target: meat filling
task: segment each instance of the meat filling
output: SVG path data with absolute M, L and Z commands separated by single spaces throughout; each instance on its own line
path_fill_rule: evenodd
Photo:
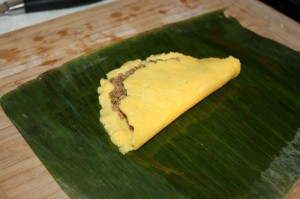
M 127 94 L 127 90 L 124 87 L 124 80 L 125 80 L 136 71 L 141 68 L 145 67 L 147 65 L 141 64 L 139 65 L 134 67 L 127 71 L 123 74 L 123 73 L 118 74 L 118 76 L 110 79 L 110 82 L 113 84 L 114 88 L 109 94 L 112 105 L 112 109 L 117 112 L 121 119 L 127 119 L 126 115 L 120 110 L 120 101 L 125 98 L 126 98 Z
M 120 101 L 126 98 L 127 96 L 127 91 L 124 87 L 124 83 L 123 83 L 129 76 L 133 74 L 139 69 L 146 67 L 146 65 L 145 64 L 141 64 L 139 65 L 134 67 L 124 73 L 119 73 L 118 76 L 111 78 L 110 81 L 113 84 L 114 88 L 109 94 L 110 99 L 112 104 L 112 110 L 117 112 L 120 118 L 128 120 L 127 119 L 126 115 L 121 111 L 120 106 Z M 149 62 L 156 63 L 159 61 L 166 61 L 171 59 L 175 60 L 180 61 L 178 57 L 174 58 L 170 58 L 165 60 L 159 59 L 153 60 L 149 60 Z M 129 125 L 132 130 L 133 130 L 133 127 Z

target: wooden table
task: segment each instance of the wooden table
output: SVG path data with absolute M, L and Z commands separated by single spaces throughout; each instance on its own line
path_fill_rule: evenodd
M 0 36 L 0 96 L 24 83 L 53 68 L 58 67 L 65 62 L 84 54 L 145 31 L 215 10 L 226 8 L 225 15 L 236 17 L 242 25 L 261 35 L 265 36 L 296 50 L 300 51 L 300 24 L 294 21 L 256 0 L 166 0 L 162 1 L 152 0 L 127 0 L 113 2 L 87 10 L 23 29 L 5 34 Z M 44 167 L 18 132 L 0 108 L 0 198 L 28 198 L 32 199 L 39 198 L 68 198 Z M 300 198 L 300 183 L 298 183 L 290 194 L 289 198 Z

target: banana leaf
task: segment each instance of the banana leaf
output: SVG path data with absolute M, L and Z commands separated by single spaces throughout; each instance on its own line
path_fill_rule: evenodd
M 72 198 L 248 198 L 283 198 L 299 178 L 300 170 L 300 64 L 300 53 L 254 33 L 242 27 L 236 19 L 225 17 L 222 10 L 211 13 L 144 33 L 121 42 L 78 58 L 48 72 L 10 92 L 1 97 L 1 106 L 35 153 L 65 192 Z M 99 120 L 99 109 L 97 89 L 99 85 L 99 79 L 105 77 L 106 73 L 129 60 L 144 59 L 152 54 L 158 54 L 171 51 L 178 52 L 199 58 L 210 57 L 225 57 L 232 55 L 240 59 L 242 64 L 241 74 L 235 79 L 186 112 L 140 149 L 123 156 L 111 142 Z

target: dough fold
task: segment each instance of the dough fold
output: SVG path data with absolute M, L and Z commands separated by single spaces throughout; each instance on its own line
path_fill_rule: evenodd
M 144 61 L 140 60 L 130 61 L 124 64 L 119 68 L 112 71 L 107 74 L 107 79 L 101 79 L 98 91 L 101 108 L 100 113 L 100 121 L 104 126 L 114 144 L 118 146 L 120 151 L 124 154 L 129 151 L 136 150 L 148 141 L 178 117 L 193 106 L 237 76 L 240 72 L 240 61 L 232 56 L 224 59 L 214 58 L 210 58 L 198 59 L 178 53 L 171 52 L 167 54 L 153 55 L 149 57 Z M 116 77 L 120 74 L 124 74 L 129 70 L 138 66 L 142 66 L 124 80 L 123 84 L 126 91 L 126 97 L 120 100 L 119 109 L 127 118 L 121 118 L 117 111 L 113 110 L 110 94 L 114 88 L 114 86 L 109 79 Z

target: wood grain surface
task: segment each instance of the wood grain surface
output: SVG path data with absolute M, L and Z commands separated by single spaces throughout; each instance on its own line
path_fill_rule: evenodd
M 13 32 L 0 35 L 0 96 L 26 82 L 35 78 L 40 74 L 45 72 L 79 56 L 145 31 L 212 11 L 224 8 L 227 16 L 232 16 L 238 19 L 243 26 L 263 36 L 270 38 L 295 50 L 300 50 L 300 24 L 294 21 L 256 0 L 166 0 L 162 1 L 150 0 L 128 0 L 124 1 L 120 0 L 84 11 L 59 18 Z M 12 124 L 0 108 L 0 199 L 25 198 L 35 199 L 40 198 L 61 198 L 68 198 L 50 175 Z M 300 183 L 297 183 L 289 195 L 290 199 L 300 198 Z

